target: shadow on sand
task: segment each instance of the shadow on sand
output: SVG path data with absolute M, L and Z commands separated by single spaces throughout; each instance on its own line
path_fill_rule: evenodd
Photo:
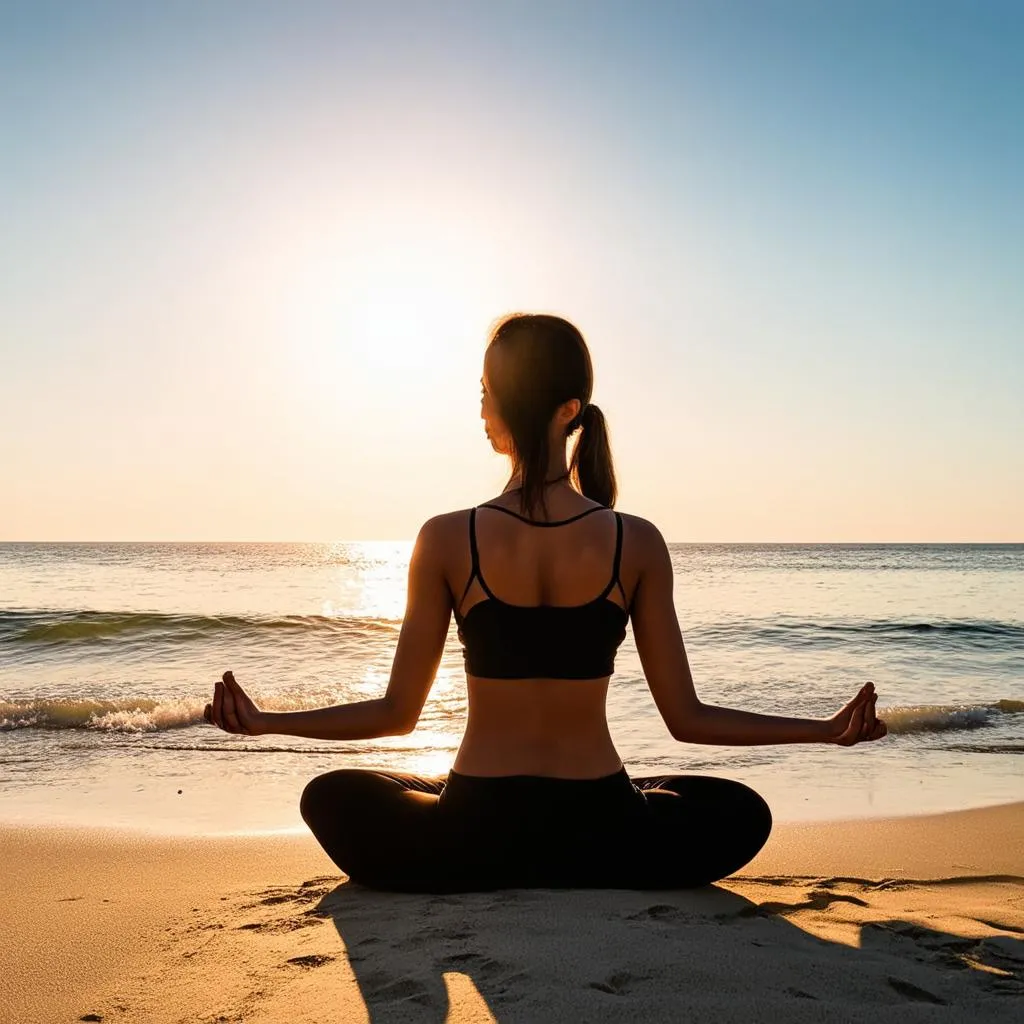
M 456 1020 L 535 1024 L 551 1021 L 782 1021 L 1016 1021 L 1024 996 L 1024 933 L 1010 923 L 975 922 L 1014 933 L 971 938 L 935 930 L 910 921 L 886 919 L 884 909 L 864 910 L 881 883 L 864 879 L 736 878 L 730 882 L 769 898 L 757 903 L 722 886 L 670 892 L 519 890 L 439 896 L 379 893 L 329 878 L 313 879 L 296 892 L 299 903 L 317 903 L 302 913 L 331 921 L 340 936 L 373 1024 Z M 825 940 L 787 920 L 788 914 L 837 914 L 849 929 L 842 942 Z M 1024 878 L 973 880 L 1006 885 L 1009 899 L 1024 900 Z M 323 1020 L 337 1020 L 326 1007 Z M 935 883 L 899 883 L 901 888 Z

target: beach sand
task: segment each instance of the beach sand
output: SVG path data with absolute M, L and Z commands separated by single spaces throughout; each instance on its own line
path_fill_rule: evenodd
M 0 1021 L 23 1024 L 101 1019 L 105 1022 L 341 1022 L 750 1021 L 1016 1021 L 1024 1019 L 1024 803 L 942 815 L 811 825 L 779 825 L 764 852 L 739 875 L 705 890 L 661 892 L 525 891 L 449 896 L 383 895 L 348 885 L 310 838 L 291 836 L 191 839 L 84 830 L 0 828 L 4 897 L 0 920 Z

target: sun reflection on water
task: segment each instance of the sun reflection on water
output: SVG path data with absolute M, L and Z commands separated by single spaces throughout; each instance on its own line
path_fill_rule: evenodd
M 323 600 L 324 614 L 349 617 L 362 617 L 397 620 L 404 614 L 407 585 L 407 574 L 412 551 L 412 541 L 366 541 L 340 543 L 325 546 L 322 560 L 335 566 L 331 581 L 334 592 Z

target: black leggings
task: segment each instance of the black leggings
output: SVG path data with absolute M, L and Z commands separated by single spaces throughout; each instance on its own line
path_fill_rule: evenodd
M 391 772 L 348 769 L 322 774 L 305 786 L 300 813 L 327 854 L 354 881 L 376 889 L 429 892 L 475 891 L 517 887 L 669 889 L 700 886 L 730 875 L 752 859 L 768 838 L 772 822 L 769 807 L 757 793 L 740 783 L 712 777 L 679 775 L 630 779 L 624 770 L 598 779 L 578 780 L 533 776 L 479 777 L 450 772 L 445 778 L 427 778 Z

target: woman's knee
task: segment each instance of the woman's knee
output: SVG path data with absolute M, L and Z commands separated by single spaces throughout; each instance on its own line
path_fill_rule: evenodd
M 360 800 L 373 786 L 373 773 L 357 769 L 339 769 L 313 778 L 305 787 L 300 798 L 300 813 L 304 821 L 312 828 L 315 822 L 323 820 L 326 814 L 333 820 L 352 807 L 353 802 Z
M 770 807 L 764 798 L 752 788 L 742 783 L 730 781 L 732 808 L 731 819 L 735 824 L 736 832 L 746 840 L 743 844 L 747 851 L 747 860 L 752 859 L 768 840 L 773 826 L 773 819 Z
M 762 796 L 749 786 L 734 780 L 717 779 L 715 783 L 713 798 L 716 809 L 714 823 L 703 838 L 702 846 L 707 855 L 706 874 L 701 883 L 714 881 L 733 873 L 751 861 L 766 844 L 772 829 L 773 821 L 770 807 Z

